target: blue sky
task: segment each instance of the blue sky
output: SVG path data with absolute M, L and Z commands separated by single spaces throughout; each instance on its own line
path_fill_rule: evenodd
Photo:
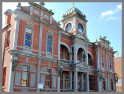
M 99 40 L 99 36 L 106 36 L 109 41 L 112 43 L 109 45 L 113 47 L 116 52 L 116 49 L 119 53 L 119 56 L 122 56 L 122 3 L 120 2 L 87 2 L 75 2 L 74 5 L 77 8 L 82 11 L 82 13 L 86 15 L 88 21 L 87 26 L 87 35 L 89 39 L 91 42 L 95 42 L 97 38 L 97 40 Z M 58 21 L 61 21 L 62 19 L 63 14 L 69 9 L 73 7 L 73 2 L 46 2 L 45 5 L 46 8 L 51 9 L 55 13 L 53 17 Z M 10 3 L 3 3 L 2 6 L 3 13 L 2 14 L 7 10 L 5 9 L 10 9 L 14 10 L 16 8 L 17 4 L 18 3 L 12 3 L 10 4 L 14 7 L 9 7 Z M 22 3 L 22 7 L 23 6 L 29 5 L 26 3 Z M 4 24 L 4 21 L 3 22 Z

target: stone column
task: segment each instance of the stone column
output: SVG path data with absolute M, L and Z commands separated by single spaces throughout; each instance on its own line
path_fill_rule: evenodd
M 57 86 L 57 92 L 60 92 L 60 73 L 58 71 L 58 75 Z
M 101 91 L 100 81 L 99 72 L 97 72 L 97 84 L 98 82 L 97 86 L 98 88 L 98 92 L 102 92 Z M 100 70 L 99 61 L 99 50 L 97 46 L 96 51 L 97 63 L 97 69 Z
M 69 74 L 69 87 L 71 91 L 72 89 L 72 71 L 70 71 Z
M 14 71 L 12 71 L 12 63 L 14 62 L 11 62 L 10 67 L 10 79 L 8 92 L 13 92 L 13 88 L 14 80 Z
M 77 69 L 75 65 L 74 67 L 74 92 L 77 92 L 77 83 L 78 85 L 77 80 L 78 80 L 77 77 Z M 78 63 L 77 62 L 77 46 L 75 42 L 74 44 L 74 64 Z
M 37 70 L 37 90 L 35 91 L 40 92 L 40 89 L 38 89 L 38 84 L 40 84 L 40 71 L 41 63 L 41 59 L 38 59 Z
M 18 61 L 13 61 L 14 54 L 13 56 L 12 54 L 11 58 L 12 62 L 11 60 L 10 67 L 10 72 L 9 81 L 9 85 L 8 92 L 13 92 L 13 87 L 14 81 L 14 77 L 15 65 L 17 62 Z
M 74 92 L 78 92 L 77 89 L 78 79 L 78 75 L 77 77 L 78 73 L 76 69 L 78 68 L 75 68 L 74 73 Z
M 86 73 L 86 91 L 89 92 L 89 75 L 90 74 Z
M 38 89 L 38 84 L 40 84 L 40 72 L 41 62 L 41 58 L 40 60 L 41 53 L 42 41 L 42 24 L 40 22 L 40 26 L 39 37 L 39 46 L 38 57 L 39 55 L 37 66 L 37 90 L 35 91 L 40 92 L 40 89 Z
M 20 18 L 18 15 L 15 19 L 15 27 L 14 36 L 13 40 L 14 38 L 13 45 L 13 50 L 16 50 L 17 48 L 18 35 L 19 28 Z
M 85 90 L 84 89 L 84 77 L 83 79 L 84 76 L 82 72 L 81 74 L 81 91 Z
M 59 31 L 58 36 L 58 60 L 60 60 L 60 46 L 61 48 L 60 44 L 61 32 L 62 31 Z
M 108 87 L 107 89 L 109 92 L 110 88 L 109 79 L 109 74 L 107 74 L 107 83 Z
M 60 60 L 60 38 L 61 38 L 61 32 L 59 31 L 59 33 L 58 33 L 58 61 Z M 57 92 L 60 92 L 60 73 L 58 69 L 58 79 L 57 79 Z M 59 63 L 59 62 L 58 63 Z M 58 66 L 59 67 L 59 66 Z M 59 69 L 59 68 L 58 68 Z
M 85 62 L 88 66 L 88 50 L 86 50 L 85 55 Z

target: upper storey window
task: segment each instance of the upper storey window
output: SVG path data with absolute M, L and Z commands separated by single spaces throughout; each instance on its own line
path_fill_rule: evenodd
M 9 47 L 10 41 L 10 31 L 8 31 L 7 34 L 6 45 L 6 47 Z
M 53 36 L 49 35 L 47 37 L 47 52 L 53 53 L 52 52 L 52 37 Z
M 102 53 L 101 54 L 101 64 L 103 68 L 104 66 L 104 57 Z
M 65 30 L 68 32 L 72 29 L 72 24 L 70 23 L 69 22 L 66 26 Z
M 78 28 L 79 32 L 83 32 L 84 30 L 83 26 L 80 22 L 78 25 Z
M 111 59 L 111 57 L 109 57 L 109 68 L 112 68 Z
M 27 47 L 31 47 L 31 41 L 32 33 L 32 29 L 28 28 L 26 28 L 25 39 L 25 46 Z

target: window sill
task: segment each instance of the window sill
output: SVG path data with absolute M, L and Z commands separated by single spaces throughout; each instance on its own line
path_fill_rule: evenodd
M 5 89 L 5 86 L 2 86 L 2 89 Z
M 6 50 L 10 48 L 10 47 L 9 46 L 4 49 Z

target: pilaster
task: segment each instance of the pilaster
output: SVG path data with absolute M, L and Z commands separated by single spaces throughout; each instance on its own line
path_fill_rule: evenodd
M 13 41 L 14 39 L 13 44 L 13 50 L 16 50 L 17 48 L 18 35 L 19 29 L 20 17 L 18 15 L 15 19 L 15 26 L 14 37 Z

